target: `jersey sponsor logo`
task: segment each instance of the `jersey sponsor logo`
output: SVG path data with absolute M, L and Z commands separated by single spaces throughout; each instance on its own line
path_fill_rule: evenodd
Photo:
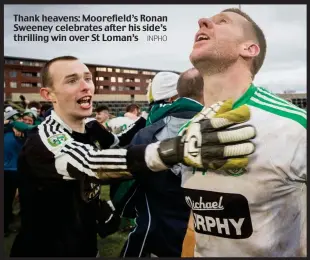
M 200 197 L 199 202 L 192 201 L 190 197 L 188 196 L 186 196 L 185 199 L 187 204 L 194 210 L 201 210 L 199 211 L 206 210 L 224 210 L 224 206 L 223 208 L 222 203 L 223 196 L 220 197 L 218 202 L 216 201 L 210 202 L 206 201 L 204 202 L 202 197 Z
M 192 209 L 194 218 L 194 228 L 197 233 L 233 239 L 244 239 L 250 237 L 253 231 L 252 223 L 247 199 L 242 194 L 237 194 L 223 193 L 199 190 L 185 189 L 185 199 L 187 203 Z
M 67 138 L 65 134 L 58 134 L 54 135 L 50 137 L 47 139 L 49 144 L 54 147 L 58 146 L 59 145 L 60 145 L 67 140 Z

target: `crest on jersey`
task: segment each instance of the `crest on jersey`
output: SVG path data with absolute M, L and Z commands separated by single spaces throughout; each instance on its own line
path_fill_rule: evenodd
M 67 140 L 67 138 L 65 134 L 57 134 L 55 135 L 54 135 L 50 137 L 47 139 L 49 144 L 54 147 L 55 147 L 61 144 Z
M 226 173 L 233 176 L 240 176 L 247 172 L 245 168 L 240 168 L 242 169 L 232 169 L 226 170 Z

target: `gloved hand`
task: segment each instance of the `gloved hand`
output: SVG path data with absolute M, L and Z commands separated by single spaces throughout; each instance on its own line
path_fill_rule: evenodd
M 111 201 L 99 200 L 98 204 L 96 208 L 96 213 L 97 231 L 100 237 L 104 238 L 118 231 L 121 222 L 121 218 L 115 210 L 113 203 Z
M 85 127 L 90 138 L 93 144 L 94 144 L 100 149 L 107 149 L 115 142 L 115 138 L 113 134 L 111 133 L 101 125 L 98 121 L 94 120 L 89 122 L 88 122 Z
M 208 108 L 204 108 L 200 113 L 181 129 L 181 135 L 176 138 L 172 138 L 161 142 L 158 149 L 159 155 L 164 164 L 170 166 L 181 162 L 189 166 L 206 169 L 222 170 L 229 169 L 244 168 L 248 163 L 248 159 L 246 156 L 252 154 L 255 149 L 255 145 L 249 140 L 255 137 L 255 127 L 248 125 L 238 125 L 250 120 L 250 111 L 248 107 L 244 105 L 236 109 L 232 110 L 233 103 L 231 99 L 225 102 L 219 102 Z

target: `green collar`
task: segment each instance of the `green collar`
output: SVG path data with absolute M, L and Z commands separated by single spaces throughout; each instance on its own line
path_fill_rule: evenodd
M 254 84 L 252 82 L 250 86 L 248 89 L 240 98 L 235 101 L 233 105 L 233 109 L 237 108 L 247 103 L 248 100 L 252 97 L 256 90 L 256 88 Z

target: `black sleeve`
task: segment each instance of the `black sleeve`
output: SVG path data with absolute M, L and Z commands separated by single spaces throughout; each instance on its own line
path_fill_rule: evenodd
M 147 145 L 143 145 L 131 146 L 126 149 L 99 149 L 89 144 L 85 144 L 75 141 L 71 135 L 65 131 L 60 130 L 52 124 L 48 123 L 49 119 L 38 126 L 38 132 L 36 136 L 39 145 L 32 146 L 32 150 L 38 149 L 36 153 L 39 157 L 43 148 L 50 153 L 49 160 L 42 164 L 47 168 L 53 166 L 55 170 L 53 177 L 59 178 L 59 176 L 65 179 L 73 179 L 69 171 L 68 173 L 68 166 L 70 165 L 74 168 L 81 174 L 85 174 L 90 177 L 94 177 L 101 180 L 124 179 L 131 179 L 132 175 L 130 171 L 135 172 L 148 169 L 148 167 L 145 161 L 145 153 Z M 149 149 L 150 152 L 148 156 L 148 165 L 157 165 L 152 167 L 158 171 L 163 170 L 162 165 L 158 164 L 158 157 L 152 158 L 152 154 L 156 154 L 156 151 Z
M 147 145 L 143 144 L 144 145 L 139 145 L 129 146 L 127 149 L 127 153 L 126 157 L 127 165 L 128 170 L 132 173 L 139 172 L 143 172 L 150 171 L 150 170 L 147 166 L 146 162 L 145 161 L 145 152 Z
M 129 145 L 131 141 L 135 135 L 138 131 L 146 126 L 146 119 L 142 117 L 139 118 L 139 119 L 132 124 L 131 124 L 127 130 L 123 132 L 118 135 L 117 136 L 119 140 L 119 146 L 122 147 Z
M 34 147 L 34 149 L 38 148 L 38 154 L 40 154 L 40 150 L 44 149 L 50 152 L 53 158 L 49 163 L 53 164 L 57 173 L 67 179 L 72 178 L 68 170 L 68 166 L 70 165 L 74 168 L 81 174 L 83 174 L 100 179 L 127 178 L 131 178 L 131 174 L 128 172 L 126 159 L 127 149 L 99 149 L 89 144 L 85 144 L 77 141 L 67 132 L 59 130 L 47 121 L 38 127 L 38 133 L 37 137 L 42 148 Z

